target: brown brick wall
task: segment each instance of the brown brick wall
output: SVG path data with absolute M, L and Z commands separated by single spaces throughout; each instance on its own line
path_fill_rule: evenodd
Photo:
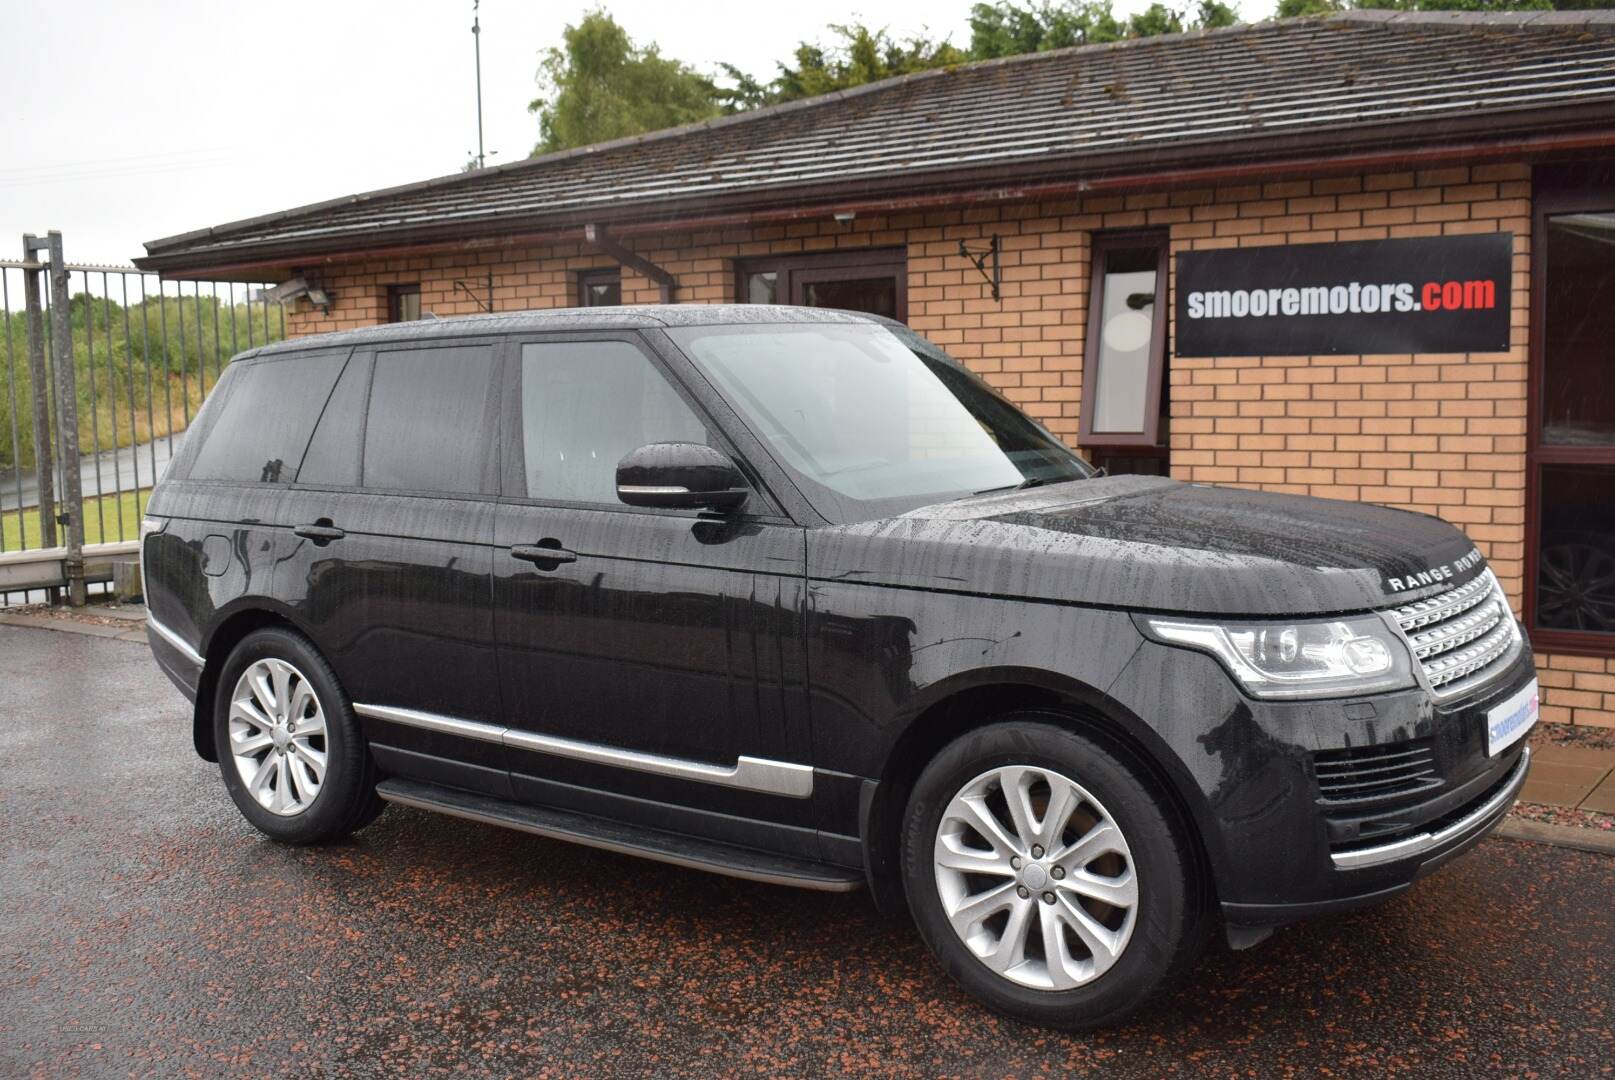
M 1172 472 L 1181 479 L 1374 502 L 1440 515 L 1464 528 L 1487 556 L 1517 609 L 1521 603 L 1524 551 L 1530 168 L 1522 164 L 1324 178 L 861 218 L 847 225 L 830 220 L 629 238 L 633 248 L 677 277 L 679 302 L 732 302 L 736 259 L 870 247 L 906 247 L 909 323 L 964 361 L 1069 442 L 1077 439 L 1091 235 L 1096 230 L 1150 227 L 1169 231 L 1172 250 L 1508 231 L 1514 234 L 1513 343 L 1507 353 L 1264 357 L 1173 360 L 1170 382 Z M 386 319 L 386 285 L 419 281 L 423 308 L 442 315 L 476 313 L 479 305 L 456 281 L 483 298 L 491 268 L 496 311 L 575 304 L 576 272 L 612 263 L 582 243 L 360 263 L 307 272 L 337 293 L 329 317 L 300 304 L 290 320 L 294 335 L 367 325 Z M 1615 727 L 1615 660 L 1546 655 L 1540 659 L 1546 719 Z M 1001 236 L 1002 300 L 994 302 L 981 276 L 958 252 L 959 242 L 994 235 Z M 659 299 L 656 284 L 624 268 L 624 301 L 652 303 Z

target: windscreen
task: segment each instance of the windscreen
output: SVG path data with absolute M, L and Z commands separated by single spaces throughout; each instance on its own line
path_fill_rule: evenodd
M 683 350 L 702 368 L 826 518 L 839 524 L 882 517 L 969 493 L 1085 478 L 1093 471 L 1057 439 L 933 345 L 909 331 L 871 323 L 685 327 L 668 331 Z

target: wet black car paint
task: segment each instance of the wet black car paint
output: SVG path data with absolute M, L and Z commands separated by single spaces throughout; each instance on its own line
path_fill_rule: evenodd
M 657 328 L 675 321 L 863 318 L 779 308 L 689 308 L 512 316 L 381 328 L 259 350 L 266 358 L 318 346 L 359 356 L 390 341 L 490 339 L 506 342 L 504 409 L 490 424 L 488 451 L 500 479 L 477 497 L 380 494 L 277 482 L 244 485 L 186 479 L 216 394 L 148 509 L 166 524 L 143 547 L 152 615 L 209 659 L 201 670 L 168 640 L 152 636 L 158 663 L 197 704 L 197 749 L 212 757 L 205 716 L 222 647 L 265 616 L 286 620 L 311 636 L 353 698 L 725 766 L 742 754 L 814 766 L 813 797 L 794 799 L 617 769 L 366 718 L 364 728 L 384 772 L 871 872 L 878 896 L 890 900 L 891 837 L 914 756 L 958 724 L 951 702 L 1060 702 L 1100 724 L 1156 773 L 1194 824 L 1229 921 L 1261 925 L 1394 893 L 1457 848 L 1370 869 L 1335 870 L 1309 760 L 1314 751 L 1429 738 L 1439 747 L 1443 796 L 1418 812 L 1430 819 L 1471 802 L 1515 765 L 1520 750 L 1486 757 L 1484 711 L 1531 680 L 1530 649 L 1478 695 L 1439 708 L 1422 689 L 1344 700 L 1277 703 L 1246 697 L 1213 657 L 1148 640 L 1134 617 L 1144 611 L 1208 616 L 1317 615 L 1377 610 L 1435 594 L 1485 571 L 1479 564 L 1449 582 L 1392 594 L 1386 579 L 1463 559 L 1473 546 L 1460 531 L 1431 517 L 1376 507 L 1121 476 L 953 500 L 880 521 L 834 526 L 820 518 L 727 405 Z M 513 494 L 514 344 L 553 336 L 638 336 L 705 410 L 757 492 L 736 514 L 546 505 Z M 512 545 L 563 547 L 577 560 L 553 565 L 513 559 Z M 316 521 L 344 530 L 340 540 L 307 539 L 292 528 Z

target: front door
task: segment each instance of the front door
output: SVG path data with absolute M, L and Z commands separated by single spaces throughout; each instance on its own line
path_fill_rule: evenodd
M 507 386 L 506 491 L 495 526 L 494 591 L 509 768 L 518 799 L 779 851 L 815 856 L 803 659 L 803 535 L 757 494 L 731 517 L 627 507 L 615 497 L 615 465 L 627 452 L 651 442 L 698 442 L 733 451 L 638 335 L 557 336 L 520 342 Z

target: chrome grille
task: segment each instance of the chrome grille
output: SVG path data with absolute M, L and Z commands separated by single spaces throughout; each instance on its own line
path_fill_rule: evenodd
M 1504 666 L 1511 659 L 1521 639 L 1504 595 L 1489 568 L 1470 582 L 1433 597 L 1394 609 L 1392 614 L 1422 668 L 1427 683 L 1436 697 L 1449 697 L 1475 687 Z

